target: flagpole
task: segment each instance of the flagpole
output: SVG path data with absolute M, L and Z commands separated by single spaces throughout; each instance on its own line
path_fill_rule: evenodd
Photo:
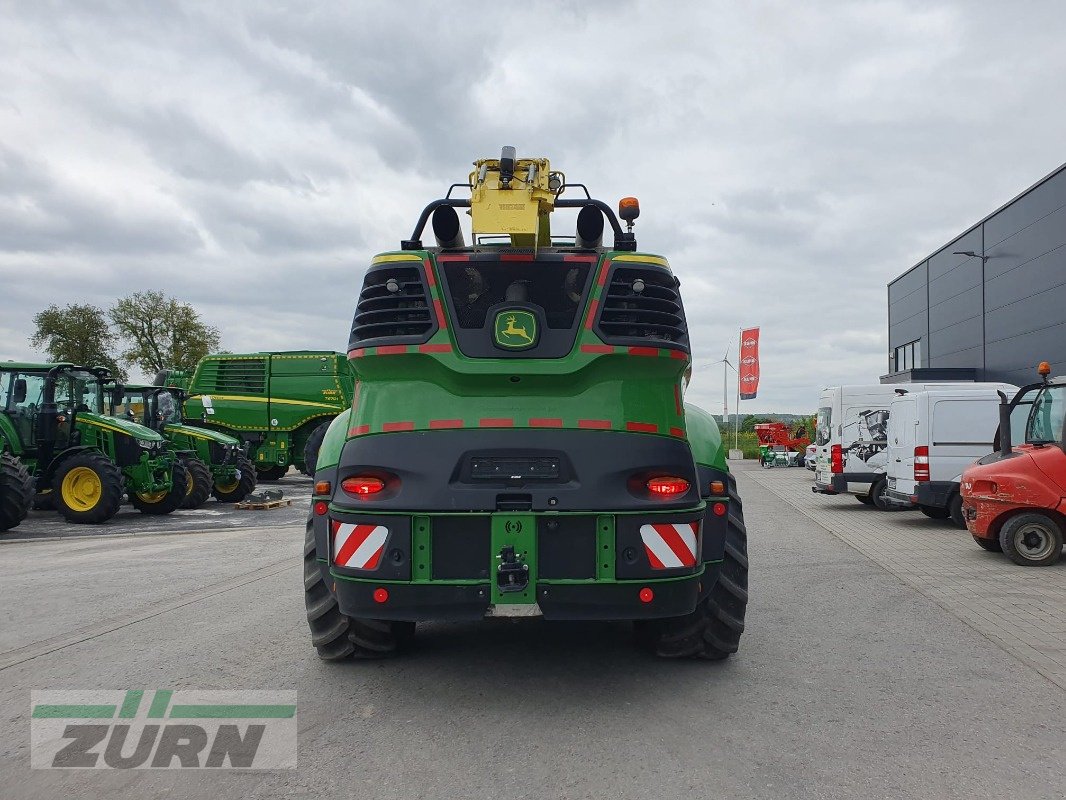
M 735 424 L 735 436 L 734 449 L 739 449 L 739 407 L 741 390 L 740 379 L 741 351 L 743 344 L 743 330 L 743 328 L 738 336 L 738 341 L 737 398 Z

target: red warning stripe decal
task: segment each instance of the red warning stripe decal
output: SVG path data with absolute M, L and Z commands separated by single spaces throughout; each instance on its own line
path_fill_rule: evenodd
M 626 430 L 635 432 L 656 433 L 658 432 L 658 424 L 639 422 L 626 422 Z
M 424 260 L 424 267 L 429 287 L 432 288 L 436 286 L 436 282 L 431 263 L 428 258 Z
M 368 434 L 370 427 L 367 423 L 362 425 L 355 426 L 349 429 L 349 436 L 358 436 Z
M 388 529 L 384 526 L 369 524 L 354 524 L 332 521 L 334 563 L 338 566 L 359 569 L 373 570 L 377 568 L 388 534 Z
M 699 521 L 690 523 L 645 524 L 640 527 L 640 533 L 650 565 L 656 570 L 695 566 L 698 543 Z
M 634 346 L 627 349 L 630 356 L 653 357 L 659 357 L 659 348 Z
M 429 421 L 429 429 L 446 429 L 461 428 L 465 425 L 462 419 L 438 419 Z
M 563 423 L 561 418 L 530 418 L 527 424 L 531 427 L 546 427 L 561 428 Z
M 453 349 L 451 343 L 441 343 L 439 344 L 423 344 L 418 346 L 418 351 L 421 353 L 435 353 L 452 352 Z
M 612 427 L 612 423 L 608 420 L 578 419 L 578 427 L 588 429 L 599 429 L 610 430 Z
M 592 329 L 595 319 L 598 306 L 598 299 L 593 299 L 590 304 L 588 315 L 585 322 L 585 329 L 590 330 Z
M 686 438 L 686 434 L 683 428 L 675 427 L 671 427 L 669 430 L 670 435 L 679 438 Z
M 584 344 L 580 347 L 581 352 L 587 353 L 606 354 L 610 354 L 614 352 L 614 347 L 610 345 Z
M 396 422 L 387 422 L 382 424 L 382 431 L 386 432 L 409 431 L 414 430 L 414 421 L 398 421 Z
M 403 354 L 407 353 L 407 345 L 386 345 L 384 346 L 378 346 L 376 349 L 376 355 L 388 355 Z
M 483 418 L 479 420 L 479 427 L 514 427 L 514 420 L 511 418 Z

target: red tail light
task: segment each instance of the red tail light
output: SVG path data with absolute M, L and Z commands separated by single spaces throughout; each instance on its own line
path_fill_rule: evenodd
M 917 482 L 930 482 L 929 450 L 927 446 L 918 446 L 914 448 L 914 480 Z
M 660 497 L 671 497 L 683 494 L 687 492 L 689 488 L 689 483 L 685 478 L 667 476 L 649 479 L 646 484 L 647 489 L 653 494 Z
M 831 448 L 831 472 L 834 474 L 838 474 L 843 473 L 843 453 L 842 446 L 838 444 L 834 444 Z
M 368 476 L 355 476 L 344 479 L 341 483 L 341 486 L 345 492 L 353 495 L 362 496 L 372 495 L 382 491 L 385 487 L 385 482 L 379 478 Z

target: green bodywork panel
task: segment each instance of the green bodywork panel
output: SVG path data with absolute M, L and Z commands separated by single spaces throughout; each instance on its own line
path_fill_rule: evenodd
M 319 469 L 335 466 L 339 463 L 344 444 L 347 440 L 352 414 L 350 409 L 337 416 L 331 424 L 320 448 L 317 465 Z
M 728 472 L 727 454 L 717 422 L 709 413 L 694 405 L 686 403 L 685 408 L 690 446 L 693 454 L 694 461 L 698 464 L 716 468 Z
M 163 426 L 163 433 L 173 449 L 179 451 L 192 451 L 198 459 L 208 466 L 216 482 L 228 482 L 237 476 L 238 470 L 234 463 L 224 464 L 213 458 L 211 444 L 214 443 L 223 447 L 241 449 L 240 441 L 234 437 L 213 430 L 182 424 L 170 423 Z
M 308 436 L 315 427 L 351 407 L 354 380 L 343 354 L 323 351 L 294 351 L 290 352 L 210 355 L 202 359 L 186 386 L 190 395 L 184 406 L 185 420 L 230 434 L 250 443 L 249 456 L 257 466 L 303 464 L 303 451 Z

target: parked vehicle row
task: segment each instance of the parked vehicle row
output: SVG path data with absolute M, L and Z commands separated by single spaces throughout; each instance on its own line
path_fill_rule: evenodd
M 852 494 L 861 502 L 885 511 L 914 507 L 930 518 L 948 520 L 961 529 L 968 529 L 982 548 L 1006 553 L 1016 564 L 1047 565 L 1060 559 L 1066 518 L 1066 454 L 1063 448 L 1066 401 L 1066 378 L 1047 379 L 1049 366 L 1041 364 L 1042 381 L 1023 388 L 1004 383 L 915 383 L 831 387 L 820 398 L 815 437 L 815 492 L 829 495 Z

